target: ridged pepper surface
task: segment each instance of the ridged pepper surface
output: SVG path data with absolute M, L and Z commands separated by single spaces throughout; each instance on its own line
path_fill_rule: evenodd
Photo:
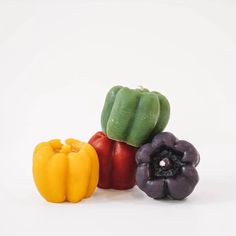
M 150 137 L 160 132 L 164 129 L 168 122 L 170 114 L 170 106 L 168 101 L 165 96 L 157 92 L 151 92 L 148 90 L 143 88 L 135 89 L 130 89 L 126 87 L 118 86 L 114 86 L 108 93 L 106 97 L 104 106 L 102 111 L 101 120 L 102 129 L 105 134 L 111 139 L 124 142 L 132 146 L 138 147 L 145 143 Z
M 97 154 L 94 148 L 90 144 L 81 142 L 74 139 L 67 139 L 64 145 L 58 140 L 52 140 L 48 142 L 40 143 L 35 149 L 33 157 L 33 177 L 38 190 L 45 199 L 50 202 L 57 202 L 57 203 L 66 201 L 73 202 L 78 202 L 84 198 L 90 197 L 93 193 L 96 187 L 98 182 L 99 166 Z
M 136 175 L 136 182 L 138 187 L 150 197 L 156 199 L 168 198 L 180 200 L 185 198 L 192 193 L 199 180 L 199 177 L 196 168 L 200 160 L 200 155 L 194 146 L 190 143 L 184 140 L 177 139 L 172 133 L 167 132 L 163 132 L 158 134 L 152 139 L 151 143 L 147 143 L 140 147 L 136 154 L 136 160 L 138 165 Z
M 136 164 L 135 160 L 136 148 L 121 142 L 115 141 L 110 139 L 102 132 L 98 132 L 90 139 L 89 143 L 94 147 L 97 152 L 99 160 L 99 178 L 98 187 L 102 188 L 107 189 L 111 188 L 120 190 L 132 188 L 135 184 L 135 180 Z

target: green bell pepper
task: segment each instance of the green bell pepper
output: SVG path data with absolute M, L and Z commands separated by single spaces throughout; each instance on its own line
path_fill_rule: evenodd
M 143 88 L 135 89 L 130 89 L 126 87 L 116 86 L 111 88 L 106 97 L 106 98 L 101 117 L 101 121 L 102 129 L 106 135 L 110 138 L 118 141 L 122 141 L 132 146 L 138 147 L 145 143 L 147 140 L 156 134 L 161 132 L 166 126 L 168 122 L 170 114 L 170 106 L 168 100 L 161 94 L 157 92 L 151 92 L 147 89 Z

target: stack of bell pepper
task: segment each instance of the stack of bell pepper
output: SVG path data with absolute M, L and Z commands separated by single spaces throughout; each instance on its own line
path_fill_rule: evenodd
M 33 174 L 36 185 L 39 191 L 44 198 L 51 202 L 61 202 L 66 201 L 77 202 L 84 198 L 91 196 L 97 186 L 104 189 L 111 189 L 123 190 L 132 188 L 135 184 L 150 197 L 157 199 L 163 198 L 182 199 L 186 197 L 192 192 L 198 181 L 198 175 L 195 167 L 199 162 L 199 155 L 194 146 L 185 141 L 178 140 L 172 133 L 162 132 L 166 126 L 168 122 L 170 114 L 170 106 L 166 97 L 157 92 L 151 92 L 145 88 L 131 89 L 120 86 L 114 86 L 107 94 L 101 116 L 101 121 L 102 131 L 97 132 L 89 141 L 87 144 L 74 139 L 68 139 L 64 145 L 58 140 L 53 140 L 39 144 L 35 149 L 33 160 Z

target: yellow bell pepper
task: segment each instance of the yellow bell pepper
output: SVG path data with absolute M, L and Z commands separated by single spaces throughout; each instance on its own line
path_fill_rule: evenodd
M 57 203 L 66 201 L 73 202 L 79 202 L 81 199 L 89 197 L 93 194 L 98 182 L 99 168 L 98 156 L 95 150 L 90 144 L 81 142 L 74 139 L 67 139 L 64 145 L 57 139 L 41 143 L 35 147 L 33 158 L 33 177 L 38 190 L 43 197 L 48 201 Z

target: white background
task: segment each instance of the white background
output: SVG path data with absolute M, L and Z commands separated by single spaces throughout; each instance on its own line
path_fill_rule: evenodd
M 236 1 L 169 1 L 138 1 L 44 1 L 20 1 L 0 0 L 0 172 L 0 236 L 18 235 L 136 235 L 236 235 L 235 224 L 236 198 L 236 151 L 235 147 L 236 95 Z M 77 204 L 51 204 L 42 199 L 35 188 L 32 177 L 32 152 L 37 143 L 48 139 L 73 137 L 86 141 L 100 128 L 100 115 L 106 93 L 112 86 L 120 84 L 134 88 L 141 85 L 150 89 L 160 91 L 168 97 L 172 106 L 171 117 L 167 130 L 172 132 L 178 137 L 192 142 L 201 153 L 201 162 L 198 167 L 200 181 L 193 194 L 186 201 L 156 201 L 149 198 L 137 188 L 127 191 L 97 190 L 92 197 Z

